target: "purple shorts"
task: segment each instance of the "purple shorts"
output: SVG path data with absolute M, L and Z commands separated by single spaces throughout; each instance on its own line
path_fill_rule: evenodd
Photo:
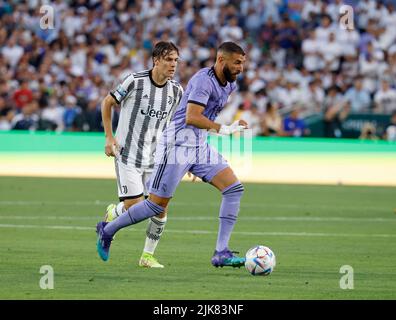
M 175 146 L 170 144 L 166 145 L 158 143 L 156 150 L 155 163 L 154 169 L 151 175 L 149 185 L 149 193 L 165 198 L 171 198 L 181 180 L 188 171 L 200 178 L 205 182 L 209 182 L 221 171 L 230 166 L 227 162 L 216 150 L 206 143 L 206 144 L 195 147 Z

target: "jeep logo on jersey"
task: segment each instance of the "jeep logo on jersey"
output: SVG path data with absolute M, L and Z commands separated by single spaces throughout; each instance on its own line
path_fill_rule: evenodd
M 142 114 L 146 116 L 153 117 L 151 118 L 156 118 L 160 120 L 163 120 L 167 117 L 168 113 L 167 111 L 158 110 L 154 110 L 152 106 L 150 105 L 148 105 L 148 107 L 146 111 L 142 110 L 141 111 Z

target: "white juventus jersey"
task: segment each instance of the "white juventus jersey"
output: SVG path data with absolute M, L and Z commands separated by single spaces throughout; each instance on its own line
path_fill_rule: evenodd
M 173 80 L 169 80 L 162 86 L 155 84 L 151 76 L 151 70 L 145 70 L 140 72 L 131 74 L 126 77 L 119 86 L 109 93 L 121 107 L 120 115 L 116 135 L 116 139 L 120 146 L 120 159 L 125 164 L 132 165 L 137 168 L 153 168 L 154 164 L 154 154 L 157 142 L 165 127 L 173 115 L 175 110 L 181 99 L 183 92 L 182 86 L 177 82 Z

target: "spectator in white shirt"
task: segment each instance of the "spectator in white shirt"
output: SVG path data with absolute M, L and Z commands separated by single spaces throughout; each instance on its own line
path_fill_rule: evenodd
M 396 141 L 396 111 L 393 111 L 391 115 L 390 123 L 386 128 L 385 133 L 383 138 L 388 141 Z
M 293 105 L 299 102 L 300 98 L 300 92 L 297 87 L 297 85 L 289 81 L 287 81 L 285 87 L 279 89 L 278 99 L 281 104 L 282 108 L 282 112 L 286 112 L 290 111 Z
M 335 28 L 331 25 L 332 21 L 330 17 L 331 16 L 325 15 L 321 18 L 321 25 L 315 29 L 316 35 L 316 39 L 323 44 L 327 43 L 329 41 L 330 33 L 334 32 Z
M 370 107 L 371 101 L 369 92 L 363 89 L 363 85 L 362 80 L 361 78 L 356 78 L 354 82 L 354 86 L 347 90 L 347 91 L 344 96 L 345 100 L 349 102 L 351 107 L 351 112 L 355 113 L 359 113 L 366 112 L 370 111 Z
M 56 129 L 56 131 L 63 131 L 64 129 L 63 117 L 64 111 L 64 107 L 61 106 L 58 101 L 56 97 L 50 97 L 48 107 L 43 109 L 42 113 L 40 118 L 52 124 Z
M 362 1 L 358 1 L 358 3 L 356 7 L 356 12 L 358 24 L 358 27 L 362 29 L 366 27 L 368 23 L 370 17 L 369 13 L 375 10 L 376 2 L 373 0 L 360 0 Z
M 303 20 L 308 21 L 312 15 L 310 14 L 312 13 L 316 15 L 321 13 L 322 5 L 322 1 L 318 0 L 307 0 L 309 1 L 305 1 L 304 4 L 302 11 L 301 16 Z
M 340 16 L 340 9 L 344 4 L 342 0 L 334 0 L 334 2 L 327 5 L 326 9 L 326 13 L 331 17 L 333 21 L 338 21 Z
M 329 40 L 327 44 L 325 46 L 324 44 L 320 47 L 320 51 L 323 57 L 325 64 L 325 68 L 330 71 L 334 72 L 338 70 L 340 66 L 340 59 L 342 55 L 343 49 L 339 43 L 335 41 L 335 35 L 332 31 L 329 35 Z
M 320 44 L 317 40 L 316 38 L 316 34 L 314 30 L 309 31 L 309 37 L 302 41 L 302 51 L 304 55 L 303 64 L 306 69 L 311 72 L 314 71 L 321 69 L 323 67 L 323 63 L 320 54 Z
M 23 48 L 17 44 L 16 40 L 14 36 L 13 37 L 12 35 L 8 41 L 6 46 L 2 48 L 1 53 L 11 66 L 13 68 L 15 68 L 18 63 L 24 52 Z
M 356 55 L 360 40 L 360 35 L 356 30 L 352 29 L 339 29 L 341 30 L 337 30 L 336 37 L 337 42 L 341 45 L 342 49 L 342 55 L 345 56 L 354 56 Z
M 242 38 L 243 37 L 243 33 L 242 29 L 238 26 L 238 22 L 237 17 L 234 16 L 229 20 L 228 24 L 222 27 L 219 32 L 222 42 L 229 41 L 239 42 Z
M 372 54 L 368 54 L 366 55 L 362 54 L 359 59 L 359 65 L 360 73 L 363 77 L 363 88 L 373 94 L 374 92 L 377 88 L 377 83 L 379 63 L 375 60 Z
M 318 85 L 317 81 L 311 81 L 307 87 L 302 87 L 300 90 L 300 98 L 301 114 L 304 116 L 312 115 L 313 114 L 322 112 L 322 106 L 324 99 L 325 95 L 324 94 L 324 90 Z
M 202 16 L 203 21 L 206 26 L 213 25 L 217 25 L 218 21 L 219 11 L 219 7 L 215 6 L 214 0 L 208 0 L 207 4 L 200 12 L 201 18 Z
M 381 82 L 381 88 L 374 96 L 375 107 L 374 110 L 376 113 L 389 114 L 396 110 L 396 90 L 391 88 L 388 81 L 384 80 L 382 81 Z

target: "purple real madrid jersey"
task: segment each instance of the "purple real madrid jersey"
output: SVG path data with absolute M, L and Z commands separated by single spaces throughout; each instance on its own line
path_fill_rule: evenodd
M 230 94 L 235 90 L 237 84 L 228 82 L 223 86 L 215 74 L 214 67 L 200 69 L 189 81 L 187 87 L 177 108 L 171 122 L 163 134 L 162 138 L 162 142 L 166 144 L 171 143 L 176 145 L 193 147 L 205 144 L 208 133 L 206 129 L 200 129 L 191 125 L 186 125 L 186 120 L 187 104 L 190 102 L 205 107 L 203 115 L 212 121 L 214 121 L 216 117 L 224 107 Z

